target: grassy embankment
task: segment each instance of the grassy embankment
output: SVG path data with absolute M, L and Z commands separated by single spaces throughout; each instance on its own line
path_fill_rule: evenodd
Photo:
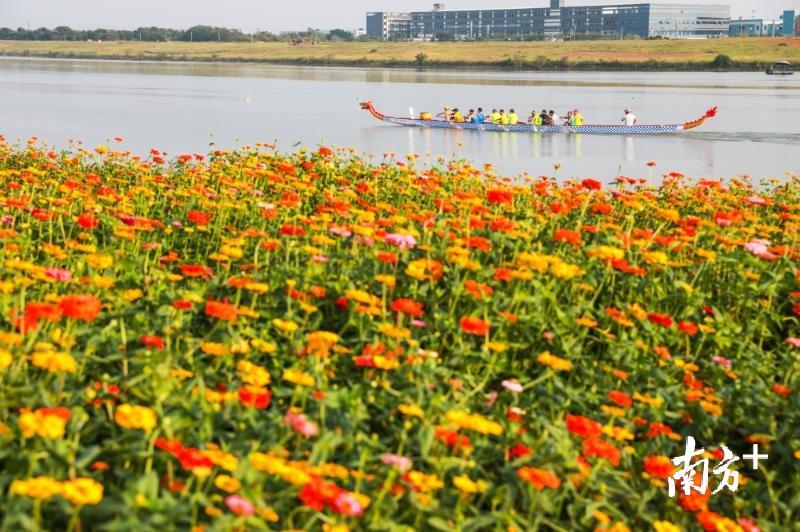
M 409 43 L 353 43 L 341 42 L 294 46 L 286 43 L 244 43 L 60 42 L 0 41 L 0 55 L 63 58 L 95 58 L 102 59 L 252 62 L 323 65 L 469 67 L 515 68 L 520 69 L 557 69 L 616 70 L 640 69 L 651 70 L 758 70 L 775 61 L 785 59 L 800 66 L 800 38 L 728 39 L 689 41 L 656 40 L 588 41 L 553 43 L 547 42 Z M 727 56 L 728 60 L 719 61 L 719 55 Z

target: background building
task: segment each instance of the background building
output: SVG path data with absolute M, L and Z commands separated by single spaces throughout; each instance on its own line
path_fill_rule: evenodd
M 635 35 L 644 38 L 660 37 L 673 38 L 706 38 L 727 36 L 729 32 L 730 7 L 726 5 L 670 4 L 651 3 L 597 6 L 564 6 L 564 0 L 550 0 L 550 8 L 489 9 L 485 10 L 446 10 L 443 4 L 436 4 L 433 10 L 407 13 L 367 13 L 367 34 L 374 37 L 387 39 L 387 28 L 394 28 L 407 39 L 426 39 L 447 36 L 457 39 L 494 39 L 532 37 L 552 38 L 556 37 L 575 38 L 599 37 L 618 38 Z M 370 30 L 370 19 L 374 21 Z
M 387 40 L 395 38 L 401 38 L 406 39 L 410 37 L 410 27 L 411 17 L 410 13 L 396 12 L 368 12 L 366 16 L 366 34 L 371 37 L 375 37 Z
M 784 11 L 780 19 L 771 20 L 765 19 L 739 19 L 730 21 L 730 36 L 739 36 L 743 37 L 750 36 L 773 37 L 798 35 L 795 11 L 791 10 Z

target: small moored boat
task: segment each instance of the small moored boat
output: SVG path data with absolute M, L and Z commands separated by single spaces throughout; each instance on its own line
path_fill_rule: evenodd
M 784 61 L 778 61 L 769 67 L 767 69 L 765 73 L 768 75 L 793 75 L 794 73 L 791 69 L 791 63 L 788 61 L 782 60 Z
M 612 125 L 590 124 L 579 126 L 552 125 L 536 126 L 525 123 L 520 123 L 512 125 L 503 125 L 488 123 L 457 123 L 448 121 L 431 119 L 429 113 L 422 113 L 421 118 L 408 118 L 387 116 L 377 111 L 371 102 L 361 102 L 360 106 L 378 120 L 404 126 L 483 131 L 529 133 L 571 133 L 637 135 L 642 134 L 657 134 L 672 133 L 692 129 L 700 126 L 708 119 L 715 116 L 717 107 L 711 108 L 700 118 L 680 124 L 640 125 L 627 126 L 623 125 Z

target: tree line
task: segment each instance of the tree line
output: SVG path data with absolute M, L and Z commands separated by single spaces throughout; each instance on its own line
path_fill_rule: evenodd
M 59 26 L 51 29 L 47 28 L 28 29 L 22 28 L 13 29 L 5 27 L 0 28 L 0 40 L 55 41 L 136 41 L 162 42 L 169 41 L 200 42 L 248 42 L 252 41 L 275 42 L 289 40 L 306 40 L 310 42 L 331 41 L 352 41 L 356 38 L 352 32 L 340 29 L 336 29 L 326 32 L 310 29 L 305 31 L 276 34 L 266 31 L 259 31 L 249 34 L 236 29 L 199 25 L 183 30 L 154 27 L 143 27 L 132 30 L 97 29 L 87 30 L 78 30 L 65 26 Z

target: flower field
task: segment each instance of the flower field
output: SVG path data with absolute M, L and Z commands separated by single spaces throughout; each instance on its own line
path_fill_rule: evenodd
M 511 181 L 458 161 L 422 166 L 413 156 L 373 158 L 324 147 L 280 155 L 267 146 L 169 158 L 156 150 L 140 158 L 115 145 L 57 153 L 34 141 L 13 147 L 0 138 L 0 530 L 368 530 L 742 531 L 797 530 L 800 487 L 800 273 L 799 268 L 800 190 L 797 181 L 752 184 L 745 178 L 724 183 L 667 174 L 656 187 L 641 179 L 563 181 L 548 176 Z M 738 491 L 706 492 L 668 496 L 673 457 L 683 454 L 687 435 L 695 438 L 713 467 L 723 458 L 722 444 L 741 457 L 756 443 L 770 456 L 756 470 L 742 459 L 730 466 L 739 473 Z

